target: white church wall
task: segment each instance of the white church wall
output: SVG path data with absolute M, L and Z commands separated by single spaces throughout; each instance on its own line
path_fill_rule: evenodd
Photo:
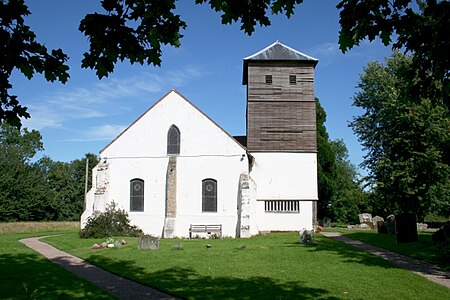
M 240 173 L 247 171 L 248 163 L 244 149 L 221 129 L 177 93 L 172 91 L 143 115 L 101 152 L 101 159 L 109 163 L 109 171 L 108 202 L 116 202 L 119 207 L 127 211 L 133 224 L 139 226 L 145 233 L 161 236 L 163 231 L 165 215 L 166 178 L 168 161 L 167 150 L 167 134 L 169 129 L 173 124 L 180 130 L 181 144 L 176 166 L 177 214 L 175 226 L 175 236 L 188 236 L 190 224 L 222 224 L 224 236 L 235 236 L 237 217 L 236 209 Z M 211 178 L 217 180 L 218 202 L 216 213 L 202 213 L 202 179 Z M 130 180 L 136 178 L 144 180 L 144 212 L 130 212 Z
M 254 158 L 254 163 L 250 174 L 257 185 L 257 194 L 256 196 L 258 200 L 269 199 L 277 199 L 286 200 L 290 199 L 311 200 L 317 200 L 318 196 L 317 185 L 317 155 L 314 153 L 260 153 L 256 152 L 251 154 Z
M 254 182 L 255 189 L 252 201 L 252 216 L 254 220 L 254 229 L 251 231 L 265 231 L 269 230 L 278 231 L 284 231 L 299 230 L 305 228 L 311 231 L 312 227 L 312 200 L 318 200 L 317 181 L 317 155 L 314 153 L 256 153 L 252 153 L 254 159 L 254 163 L 250 175 Z M 281 201 L 290 200 L 299 200 L 299 212 L 265 212 L 265 200 L 277 200 Z
M 298 231 L 302 229 L 313 230 L 312 219 L 312 201 L 300 201 L 300 209 L 299 213 L 281 213 L 265 212 L 264 201 L 255 201 L 255 206 L 256 212 L 255 216 L 258 231 Z
M 243 150 L 232 156 L 220 156 L 220 155 L 196 157 L 179 157 L 177 164 L 177 209 L 176 234 L 179 236 L 187 236 L 189 233 L 189 228 L 191 224 L 222 224 L 222 234 L 225 236 L 235 236 L 237 223 L 237 205 L 239 190 L 239 182 L 240 174 L 247 171 L 248 166 L 248 162 Z M 217 212 L 202 212 L 202 180 L 209 178 L 213 179 L 217 181 Z

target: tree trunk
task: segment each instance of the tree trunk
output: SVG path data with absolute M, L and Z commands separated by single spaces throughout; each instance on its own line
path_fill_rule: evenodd
M 396 233 L 396 240 L 397 244 L 404 243 L 418 242 L 417 222 L 416 215 L 409 213 L 405 213 L 400 215 L 395 216 L 396 227 L 395 225 Z

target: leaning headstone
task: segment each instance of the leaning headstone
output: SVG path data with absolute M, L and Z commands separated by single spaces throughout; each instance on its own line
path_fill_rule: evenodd
M 425 223 L 417 223 L 417 230 L 420 231 L 424 231 L 428 229 L 428 225 Z
M 378 231 L 378 222 L 381 222 L 379 221 L 383 222 L 384 220 L 383 218 L 379 216 L 376 216 L 372 218 L 372 220 L 373 228 Z
M 395 234 L 395 216 L 393 215 L 389 215 L 386 220 L 386 222 L 387 230 L 388 234 Z
M 158 250 L 160 245 L 160 243 L 159 238 L 151 236 L 152 235 L 143 235 L 139 238 L 138 245 L 138 249 L 141 250 Z
M 300 233 L 300 242 L 303 244 L 309 244 L 313 243 L 313 231 L 307 230 L 301 230 Z

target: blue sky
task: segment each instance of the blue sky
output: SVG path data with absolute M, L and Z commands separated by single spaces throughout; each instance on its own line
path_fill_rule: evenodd
M 115 73 L 99 81 L 93 70 L 81 69 L 82 54 L 88 49 L 87 39 L 78 30 L 79 23 L 86 13 L 101 9 L 98 0 L 28 0 L 27 4 L 33 14 L 26 20 L 37 35 L 39 41 L 51 49 L 62 48 L 69 57 L 70 78 L 67 84 L 45 82 L 42 75 L 37 75 L 30 81 L 18 72 L 13 74 L 13 93 L 18 95 L 22 103 L 27 106 L 32 117 L 24 122 L 25 127 L 38 130 L 42 133 L 45 150 L 43 154 L 50 156 L 54 160 L 69 161 L 83 157 L 86 152 L 97 153 L 115 137 L 169 90 L 175 88 L 232 135 L 245 135 L 245 88 L 242 84 L 242 59 L 264 48 L 277 40 L 297 50 L 319 59 L 315 75 L 315 91 L 327 113 L 326 127 L 332 139 L 343 139 L 348 147 L 351 161 L 357 165 L 362 162 L 363 151 L 348 123 L 359 111 L 351 105 L 360 73 L 370 60 L 382 60 L 392 52 L 378 42 L 364 42 L 346 54 L 341 53 L 337 45 L 339 26 L 336 5 L 339 1 L 321 0 L 306 0 L 289 20 L 280 15 L 271 17 L 272 25 L 268 27 L 258 27 L 250 38 L 239 29 L 239 25 L 222 25 L 218 14 L 205 5 L 195 5 L 193 0 L 178 0 L 177 11 L 187 24 L 180 48 L 164 47 L 161 67 L 131 65 L 127 62 L 116 65 Z

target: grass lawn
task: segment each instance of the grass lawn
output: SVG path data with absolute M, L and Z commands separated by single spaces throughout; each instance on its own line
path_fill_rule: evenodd
M 0 299 L 84 299 L 88 298 L 93 299 L 112 299 L 110 295 L 88 282 L 79 278 L 46 259 L 34 251 L 21 244 L 19 240 L 27 237 L 74 232 L 75 225 L 67 223 L 0 223 Z
M 348 231 L 342 230 L 343 235 L 352 239 L 359 240 L 372 245 L 395 252 L 437 265 L 448 271 L 450 270 L 450 243 L 440 242 L 431 242 L 431 232 L 424 232 L 419 234 L 418 241 L 419 242 L 402 244 L 396 244 L 396 240 L 394 235 L 383 234 L 379 234 L 375 231 L 371 230 L 361 231 Z
M 450 299 L 450 290 L 409 272 L 395 267 L 382 259 L 345 244 L 316 234 L 314 245 L 303 245 L 298 243 L 298 233 L 280 233 L 244 239 L 204 240 L 161 240 L 161 246 L 159 250 L 138 251 L 137 246 L 137 238 L 126 238 L 129 244 L 121 248 L 90 250 L 91 245 L 105 241 L 100 239 L 79 239 L 76 232 L 67 235 L 45 238 L 44 240 L 63 250 L 85 259 L 107 270 L 185 298 L 194 299 L 435 299 Z M 174 249 L 175 243 L 181 243 L 183 248 L 179 250 Z M 211 249 L 206 248 L 206 244 L 211 244 Z

